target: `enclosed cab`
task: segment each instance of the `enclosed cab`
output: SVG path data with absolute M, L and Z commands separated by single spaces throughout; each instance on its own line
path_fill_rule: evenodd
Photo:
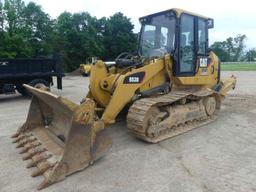
M 147 58 L 158 57 L 162 57 L 169 53 L 172 57 L 173 61 L 172 70 L 172 81 L 179 85 L 207 85 L 211 87 L 217 84 L 220 79 L 220 74 L 219 59 L 214 53 L 209 50 L 208 34 L 208 30 L 214 27 L 214 22 L 211 18 L 200 15 L 179 9 L 172 9 L 139 18 L 142 25 L 140 36 L 140 45 L 139 54 L 143 57 Z

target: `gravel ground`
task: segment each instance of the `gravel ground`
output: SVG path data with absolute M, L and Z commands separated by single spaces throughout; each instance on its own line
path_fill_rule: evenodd
M 129 135 L 126 128 L 125 122 L 120 122 L 110 127 L 108 131 L 112 134 L 113 146 L 107 155 L 85 170 L 70 176 L 65 180 L 42 190 L 45 192 L 56 191 L 119 192 L 220 192 L 251 192 L 256 191 L 256 100 L 256 72 L 231 72 L 238 77 L 236 89 L 227 96 L 218 118 L 215 122 L 157 144 L 148 144 L 138 140 Z M 10 136 L 25 120 L 30 101 L 18 95 L 0 95 L 0 192 L 6 192 L 15 191 L 19 192 L 36 191 L 36 186 L 42 181 L 43 177 L 31 178 L 32 169 L 25 169 L 26 162 L 22 161 L 21 156 L 11 141 Z M 78 103 L 86 94 L 88 90 L 88 78 L 68 76 L 64 78 L 64 90 L 60 91 L 53 88 L 52 92 L 66 97 Z M 223 77 L 230 75 L 230 72 L 224 72 Z

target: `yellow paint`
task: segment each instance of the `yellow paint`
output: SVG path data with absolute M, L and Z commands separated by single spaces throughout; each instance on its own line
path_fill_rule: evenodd
M 80 64 L 80 66 L 79 70 L 81 74 L 85 74 L 89 75 L 91 71 L 91 66 L 92 68 L 91 64 Z
M 91 73 L 90 78 L 90 83 L 89 90 L 90 88 L 90 93 L 100 106 L 105 107 L 107 106 L 111 97 L 110 93 L 103 90 L 100 85 L 102 79 L 105 79 L 108 75 L 107 70 L 103 61 L 99 60 L 95 65 L 92 65 Z
M 126 105 L 130 102 L 131 102 L 136 90 L 143 86 L 145 87 L 151 79 L 152 83 L 158 84 L 160 84 L 160 82 L 153 81 L 156 76 L 161 76 L 164 69 L 164 63 L 158 61 L 158 62 L 146 65 L 142 67 L 137 69 L 133 69 L 129 72 L 125 74 L 120 76 L 117 83 L 114 91 L 110 101 L 106 108 L 102 117 L 102 120 L 107 124 L 116 122 L 115 121 L 116 117 L 123 108 Z M 143 81 L 139 84 L 123 84 L 125 77 L 138 72 L 143 72 L 145 70 L 146 74 Z M 163 79 L 159 77 L 159 81 L 161 79 Z
M 210 52 L 209 57 L 211 63 L 202 69 L 197 62 L 198 70 L 194 76 L 184 77 L 177 77 L 173 75 L 174 64 L 173 59 L 170 54 L 166 54 L 164 57 L 145 61 L 143 66 L 136 68 L 118 68 L 118 66 L 112 66 L 111 70 L 107 70 L 103 61 L 98 61 L 93 66 L 92 64 L 90 82 L 90 89 L 88 97 L 96 101 L 97 105 L 96 107 L 100 107 L 104 109 L 101 119 L 105 124 L 114 123 L 117 116 L 124 107 L 132 103 L 137 96 L 136 94 L 160 86 L 167 82 L 172 84 L 173 89 L 180 89 L 186 87 L 213 88 L 218 82 L 218 57 L 212 52 Z M 134 83 L 124 84 L 124 80 L 126 77 L 139 72 L 145 72 L 145 77 L 141 83 Z M 179 17 L 183 13 L 187 13 L 207 19 L 209 18 L 179 9 L 173 9 Z
M 170 81 L 175 89 L 187 87 L 208 87 L 210 88 L 217 84 L 218 66 L 218 58 L 212 51 L 209 55 L 211 62 L 207 69 L 207 75 L 202 73 L 202 69 L 199 69 L 196 75 L 191 77 L 175 77 L 172 72 L 173 66 L 173 60 L 169 54 L 162 58 L 152 60 L 143 66 L 139 68 L 133 68 L 127 71 L 121 70 L 121 73 L 118 69 L 115 74 L 113 70 L 110 74 L 107 70 L 105 65 L 103 61 L 99 61 L 94 65 L 92 66 L 90 82 L 90 92 L 89 97 L 94 99 L 100 106 L 105 108 L 104 112 L 101 119 L 107 124 L 115 122 L 115 118 L 119 113 L 127 104 L 131 102 L 136 92 L 142 92 L 164 84 L 166 82 Z M 133 74 L 138 72 L 145 72 L 145 76 L 143 81 L 139 84 L 123 84 L 125 77 Z M 212 66 L 214 67 L 214 71 L 212 71 Z
M 209 87 L 210 88 L 217 84 L 218 70 L 218 57 L 212 52 L 210 52 L 209 57 L 209 58 L 211 61 L 207 68 L 207 75 L 204 75 L 202 72 L 202 68 L 199 67 L 199 69 L 195 76 L 187 77 L 176 77 L 172 76 L 172 78 L 171 78 L 175 84 L 175 87 L 182 86 L 188 86 L 188 85 L 192 86 L 196 85 L 195 86 Z
M 177 17 L 181 17 L 179 16 L 183 13 L 189 14 L 195 16 L 197 16 L 204 19 L 210 19 L 210 18 L 199 14 L 188 11 L 182 9 L 176 8 L 172 8 L 174 9 L 169 9 L 175 11 L 177 15 Z

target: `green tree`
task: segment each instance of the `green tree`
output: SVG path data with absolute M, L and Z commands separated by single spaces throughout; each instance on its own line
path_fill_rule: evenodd
M 57 42 L 59 42 L 55 49 L 63 55 L 66 65 L 66 69 L 70 71 L 76 69 L 80 63 L 84 62 L 88 57 L 96 56 L 101 57 L 104 53 L 103 49 L 104 49 L 102 42 L 102 37 L 98 33 L 97 29 L 98 25 L 96 17 L 91 17 L 89 13 L 84 12 L 80 13 L 71 14 L 67 12 L 63 12 L 58 18 L 56 27 L 57 31 Z
M 220 59 L 220 60 L 226 62 L 224 61 L 229 61 L 230 59 L 230 54 L 226 49 L 225 44 L 226 46 L 225 42 L 221 42 L 217 41 L 218 42 L 214 42 L 211 46 L 211 48 Z
M 56 23 L 55 30 L 56 37 L 54 42 L 54 48 L 55 52 L 57 52 L 62 56 L 64 63 L 65 70 L 69 70 L 69 65 L 72 65 L 72 61 L 73 60 L 69 59 L 69 53 L 71 45 L 71 42 L 68 41 L 68 37 L 72 32 L 72 14 L 67 12 L 65 12 L 61 14 L 60 15 L 57 19 Z
M 1 34 L 4 30 L 4 15 L 3 4 L 2 0 L 0 0 L 0 32 Z
M 23 11 L 25 7 L 25 3 L 21 0 L 5 0 L 4 7 L 3 7 L 5 23 L 5 27 L 7 31 L 9 36 L 12 37 L 16 35 L 18 33 L 20 33 L 20 29 L 22 28 L 23 22 L 23 16 L 22 18 Z
M 6 32 L 4 30 L 4 15 L 5 17 L 4 13 L 3 2 L 4 1 L 0 0 L 0 57 L 7 55 L 7 52 L 4 53 L 4 48 L 5 40 Z
M 255 48 L 248 50 L 245 54 L 245 60 L 248 61 L 256 61 L 256 49 Z
M 26 40 L 26 44 L 30 45 L 29 46 L 29 56 L 36 57 L 48 55 L 52 53 L 53 52 L 53 48 L 52 43 L 54 33 L 54 24 L 51 20 L 48 14 L 44 13 L 42 10 L 41 6 L 36 5 L 34 2 L 30 2 L 24 9 L 23 12 L 24 26 L 22 29 L 23 36 Z
M 242 58 L 244 53 L 245 44 L 245 40 L 247 39 L 246 35 L 242 35 L 241 34 L 237 35 L 233 40 L 234 44 L 234 59 L 232 60 L 237 61 L 241 61 Z
M 106 60 L 114 59 L 119 54 L 124 51 L 133 52 L 136 50 L 136 36 L 133 32 L 133 26 L 128 18 L 121 13 L 117 13 L 111 17 L 98 19 L 85 12 L 72 14 L 67 12 L 62 13 L 56 20 L 51 19 L 48 14 L 44 12 L 40 6 L 33 2 L 26 4 L 21 0 L 0 0 L 0 57 L 10 58 L 27 57 L 46 57 L 55 54 L 62 54 L 64 61 L 66 70 L 70 71 L 75 69 L 82 63 L 91 57 L 97 57 Z
M 104 59 L 109 60 L 111 60 L 118 56 L 120 53 L 125 52 L 132 52 L 136 51 L 136 47 L 137 43 L 136 35 L 132 32 L 134 27 L 131 22 L 130 19 L 125 16 L 121 13 L 116 13 L 108 19 L 106 19 L 102 20 L 103 24 L 103 28 L 102 31 L 104 42 L 104 46 L 106 51 L 104 57 Z
M 21 0 L 5 0 L 3 4 L 3 0 L 1 5 L 2 9 L 1 13 L 2 19 L 1 17 L 2 23 L 2 27 L 3 32 L 1 36 L 0 56 L 3 57 L 8 57 L 12 58 L 17 56 L 19 52 L 23 51 L 24 46 L 22 37 L 20 33 L 21 33 L 21 29 L 23 21 L 22 18 L 22 11 L 25 5 Z
M 236 38 L 230 37 L 226 39 L 227 40 L 221 42 L 219 41 L 215 42 L 211 45 L 211 49 L 218 55 L 222 62 L 223 61 L 233 61 L 233 62 L 237 61 L 241 61 L 242 59 L 243 58 L 245 45 L 246 35 L 240 35 L 240 34 L 235 37 Z
M 0 57 L 37 57 L 50 54 L 52 53 L 52 45 L 51 47 L 52 38 L 53 24 L 48 15 L 43 12 L 40 6 L 36 5 L 35 3 L 31 2 L 26 5 L 23 1 L 19 0 L 6 0 L 0 5 L 2 16 L 2 30 L 3 32 L 0 38 L 1 43 L 0 50 Z

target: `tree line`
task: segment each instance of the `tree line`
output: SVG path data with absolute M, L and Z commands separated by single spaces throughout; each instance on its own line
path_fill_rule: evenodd
M 0 0 L 0 58 L 25 58 L 48 57 L 57 54 L 62 55 L 64 66 L 66 71 L 71 71 L 77 68 L 79 63 L 83 63 L 90 57 L 96 56 L 105 60 L 112 60 L 119 54 L 124 51 L 133 52 L 136 50 L 137 40 L 136 36 L 133 32 L 134 27 L 129 18 L 128 18 L 121 13 L 117 13 L 108 18 L 105 17 L 98 19 L 86 12 L 76 13 L 72 14 L 68 12 L 63 12 L 55 19 L 51 19 L 49 15 L 42 10 L 42 7 L 33 2 L 26 4 L 21 0 Z
M 49 15 L 42 10 L 42 7 L 33 2 L 26 3 L 21 0 L 0 0 L 0 58 L 25 58 L 48 57 L 56 54 L 61 55 L 64 65 L 66 71 L 71 71 L 77 68 L 80 63 L 84 63 L 90 57 L 96 56 L 104 60 L 113 60 L 116 56 L 122 52 L 135 52 L 137 48 L 137 34 L 133 34 L 134 27 L 129 18 L 121 13 L 117 13 L 107 18 L 105 17 L 98 19 L 87 12 L 74 13 L 64 12 L 59 15 L 56 19 L 52 19 Z M 220 57 L 221 61 L 253 61 L 256 57 L 256 49 L 245 50 L 245 45 L 246 35 L 238 35 L 235 37 L 230 37 L 223 41 L 213 43 L 211 49 Z
M 248 50 L 246 50 L 245 42 L 247 37 L 244 35 L 243 35 L 240 34 L 235 37 L 230 37 L 228 38 L 224 41 L 217 41 L 212 44 L 210 48 L 217 54 L 221 61 L 225 62 L 229 62 L 248 61 L 256 61 L 256 49 L 254 48 L 252 48 Z

